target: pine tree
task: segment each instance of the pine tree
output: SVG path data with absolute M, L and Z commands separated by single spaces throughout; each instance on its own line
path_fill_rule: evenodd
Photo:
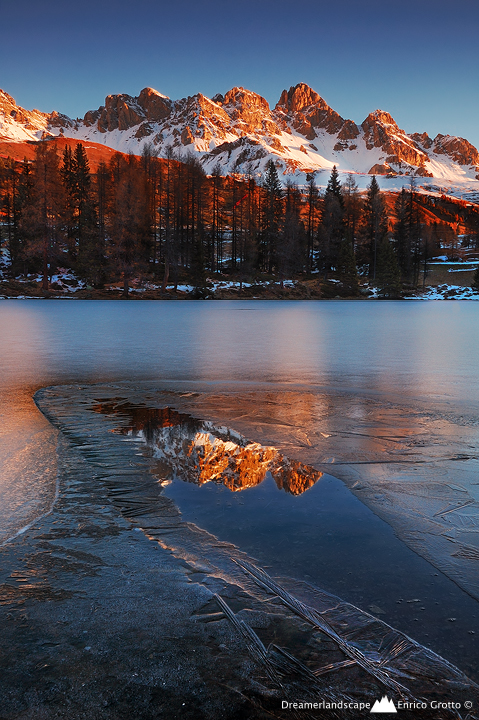
M 2 186 L 3 204 L 0 200 L 0 213 L 3 209 L 3 223 L 0 223 L 0 247 L 1 241 L 2 224 L 4 225 L 10 264 L 10 274 L 15 276 L 20 269 L 21 251 L 21 239 L 19 231 L 21 212 L 20 187 L 20 181 L 18 171 L 17 164 L 12 158 L 7 158 L 2 164 L 0 176 L 0 183 Z
M 158 232 L 162 230 L 159 227 L 158 207 L 159 203 L 160 188 L 162 181 L 162 173 L 157 160 L 158 152 L 151 143 L 146 143 L 143 148 L 142 152 L 140 168 L 143 177 L 146 196 L 147 216 L 145 220 L 148 226 L 148 230 L 143 241 L 143 248 L 144 262 L 150 267 L 155 275 L 158 250 Z
M 99 280 L 99 268 L 102 264 L 102 258 L 99 254 L 97 215 L 93 196 L 92 181 L 87 154 L 84 147 L 81 143 L 77 143 L 72 153 L 70 146 L 65 146 L 61 174 L 66 196 L 64 211 L 64 222 L 67 239 L 68 251 L 71 264 L 82 278 L 93 284 L 97 284 Z
M 19 180 L 18 193 L 18 221 L 19 243 L 19 267 L 20 261 L 24 264 L 26 253 L 27 238 L 25 234 L 26 219 L 28 214 L 28 209 L 31 205 L 34 192 L 34 175 L 32 163 L 25 159 L 22 164 Z M 12 272 L 15 272 L 15 267 L 12 267 Z
M 322 217 L 319 234 L 320 246 L 320 267 L 324 272 L 326 278 L 328 272 L 337 266 L 340 246 L 344 236 L 344 202 L 341 190 L 341 185 L 339 181 L 339 174 L 335 165 L 332 170 L 324 196 Z
M 411 175 L 410 182 L 410 186 L 408 194 L 407 221 L 409 244 L 410 261 L 412 281 L 414 285 L 418 285 L 421 255 L 420 249 L 421 237 L 421 226 L 419 210 L 419 205 L 416 199 L 416 178 Z
M 396 199 L 395 208 L 396 222 L 394 228 L 394 235 L 397 255 L 401 276 L 404 282 L 411 282 L 411 239 L 408 232 L 409 228 L 408 220 L 409 204 L 409 197 L 403 187 Z
M 97 260 L 96 268 L 97 276 L 93 283 L 97 287 L 103 287 L 106 279 L 107 269 L 107 225 L 110 214 L 112 197 L 113 193 L 111 175 L 106 163 L 102 161 L 99 165 L 94 178 L 94 191 L 95 197 L 94 201 L 97 212 L 97 222 L 95 248 Z
M 339 173 L 336 166 L 334 165 L 331 172 L 330 178 L 329 178 L 326 190 L 326 195 L 330 195 L 335 196 L 338 200 L 342 208 L 344 208 L 344 201 L 342 193 L 341 184 L 339 180 Z
M 191 263 L 191 274 L 194 286 L 193 297 L 195 299 L 204 299 L 208 297 L 207 283 L 205 263 L 204 244 L 204 239 L 202 231 L 198 231 L 195 235 L 193 243 Z
M 337 270 L 338 272 L 338 278 L 342 283 L 345 289 L 352 295 L 358 295 L 359 291 L 359 281 L 354 253 L 349 239 L 344 239 L 341 243 L 338 258 Z
M 307 192 L 308 213 L 307 230 L 307 244 L 306 267 L 306 271 L 308 274 L 312 271 L 314 263 L 314 242 L 316 226 L 316 220 L 319 192 L 313 175 L 308 179 L 307 184 L 308 189 Z
M 277 264 L 277 243 L 280 230 L 280 226 L 282 213 L 282 205 L 283 191 L 278 175 L 276 167 L 273 160 L 269 160 L 266 166 L 266 172 L 263 184 L 263 189 L 265 193 L 265 201 L 263 215 L 262 242 L 262 260 L 263 268 L 272 273 Z
M 242 290 L 243 282 L 250 278 L 257 264 L 258 256 L 258 234 L 259 221 L 258 217 L 259 193 L 253 174 L 253 169 L 249 167 L 246 184 L 245 193 L 242 197 L 242 201 L 244 217 L 244 229 L 242 235 L 242 240 L 240 266 L 241 273 L 240 278 L 240 289 Z
M 377 282 L 379 290 L 379 297 L 393 299 L 399 297 L 401 289 L 400 276 L 400 272 L 395 252 L 389 240 L 385 236 L 378 247 L 377 258 Z
M 123 297 L 128 299 L 131 280 L 134 274 L 142 265 L 141 243 L 148 231 L 147 216 L 147 199 L 142 179 L 142 173 L 137 159 L 131 154 L 127 159 L 114 157 L 112 163 L 112 171 L 117 180 L 114 186 L 114 198 L 110 220 L 111 256 L 113 267 L 123 278 Z
M 93 284 L 98 282 L 98 267 L 99 259 L 97 255 L 97 222 L 96 211 L 93 200 L 91 178 L 88 158 L 84 147 L 81 143 L 77 143 L 72 157 L 73 194 L 76 216 L 76 232 L 78 247 L 77 269 L 80 276 Z
M 293 273 L 304 268 L 305 238 L 304 226 L 301 217 L 301 195 L 296 185 L 288 179 L 285 195 L 285 209 L 284 220 L 282 230 L 279 236 L 277 248 L 278 266 L 281 282 Z
M 174 193 L 172 193 L 173 181 L 173 167 L 172 169 L 174 155 L 172 146 L 168 145 L 165 150 L 166 168 L 166 174 L 164 186 L 164 198 L 162 203 L 164 218 L 165 236 L 163 253 L 164 257 L 164 271 L 161 289 L 161 294 L 165 294 L 170 273 L 170 267 L 174 266 L 176 257 L 173 239 L 172 222 L 173 218 L 172 207 L 174 199 Z
M 344 230 L 346 239 L 348 240 L 354 253 L 358 234 L 362 210 L 362 204 L 357 183 L 353 175 L 349 173 L 346 180 L 342 188 L 342 195 L 344 203 Z
M 241 185 L 238 181 L 237 177 L 233 176 L 231 179 L 231 193 L 230 197 L 231 207 L 231 221 L 230 226 L 231 230 L 230 235 L 231 240 L 230 249 L 230 268 L 232 272 L 235 272 L 237 268 L 238 242 L 241 236 L 239 216 L 241 212 L 241 207 L 240 207 L 242 199 L 241 192 Z
M 64 223 L 70 265 L 74 266 L 77 255 L 77 244 L 75 228 L 76 223 L 75 216 L 76 212 L 75 203 L 75 184 L 73 166 L 73 157 L 70 145 L 66 145 L 63 154 L 63 160 L 61 170 L 62 179 L 65 190 Z
M 369 275 L 372 280 L 376 280 L 378 265 L 378 251 L 383 241 L 387 237 L 388 227 L 388 219 L 385 206 L 380 189 L 375 176 L 373 176 L 367 190 L 364 217 L 365 220 L 364 233 L 365 240 L 369 256 Z
M 49 277 L 62 249 L 62 236 L 65 199 L 56 147 L 44 139 L 36 145 L 32 176 L 32 191 L 28 200 L 24 207 L 22 219 L 22 229 L 26 238 L 24 253 L 27 262 L 33 262 L 41 267 L 42 277 L 42 290 L 47 293 L 49 289 Z
M 198 281 L 202 283 L 205 272 L 205 251 L 204 212 L 204 198 L 205 172 L 196 155 L 190 154 L 185 159 L 186 173 L 186 213 L 187 221 L 186 246 L 184 250 L 184 264 L 190 269 L 193 282 L 196 287 L 196 272 L 200 273 Z

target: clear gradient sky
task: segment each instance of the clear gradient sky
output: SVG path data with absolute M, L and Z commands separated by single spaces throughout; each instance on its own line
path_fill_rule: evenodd
M 156 0 L 84 0 L 73 3 L 69 0 L 0 0 L 0 87 L 13 96 L 19 105 L 48 112 L 55 109 L 75 118 L 103 104 L 105 95 L 122 92 L 135 95 L 148 85 L 175 99 L 200 92 L 210 97 L 238 85 L 260 93 L 273 107 L 283 89 L 300 82 L 308 82 L 341 115 L 360 123 L 369 112 L 378 108 L 389 111 L 405 131 L 461 135 L 479 147 L 479 0 L 299 0 L 202 0 Z

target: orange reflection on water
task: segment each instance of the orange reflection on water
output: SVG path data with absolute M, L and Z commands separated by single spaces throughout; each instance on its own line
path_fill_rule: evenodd
M 95 412 L 118 415 L 126 421 L 116 432 L 143 440 L 150 447 L 157 462 L 157 472 L 164 478 L 176 477 L 182 480 L 200 485 L 210 482 L 220 483 L 234 492 L 259 485 L 270 471 L 278 488 L 294 495 L 301 494 L 314 485 L 321 477 L 322 473 L 300 462 L 291 460 L 279 452 L 277 448 L 249 441 L 225 427 L 217 427 L 209 422 L 204 422 L 170 408 L 149 408 L 130 405 L 120 398 L 104 402 L 98 402 L 92 408 Z

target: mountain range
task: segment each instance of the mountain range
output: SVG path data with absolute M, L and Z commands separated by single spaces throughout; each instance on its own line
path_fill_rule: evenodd
M 140 155 L 147 144 L 162 158 L 173 150 L 178 157 L 194 152 L 209 175 L 217 165 L 223 174 L 234 172 L 260 174 L 272 158 L 284 183 L 289 178 L 303 184 L 314 172 L 319 185 L 324 185 L 334 164 L 342 173 L 355 172 L 360 188 L 368 182 L 367 175 L 384 175 L 387 190 L 409 184 L 409 177 L 415 176 L 424 190 L 465 194 L 479 192 L 479 154 L 477 149 L 464 138 L 439 134 L 432 138 L 425 132 L 409 134 L 401 130 L 389 113 L 379 110 L 373 112 L 359 125 L 352 120 L 342 118 L 323 98 L 306 84 L 301 83 L 283 91 L 273 110 L 262 96 L 241 87 L 235 87 L 223 95 L 219 94 L 210 99 L 200 94 L 174 101 L 151 88 L 144 88 L 137 97 L 124 94 L 108 95 L 100 108 L 87 112 L 82 119 L 72 119 L 58 112 L 44 113 L 37 110 L 28 111 L 18 106 L 10 95 L 0 89 L 0 154 L 11 154 L 12 147 L 45 138 L 63 138 L 83 142 L 93 150 L 95 146 Z

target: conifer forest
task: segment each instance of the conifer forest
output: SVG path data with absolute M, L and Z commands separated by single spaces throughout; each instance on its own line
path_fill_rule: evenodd
M 80 143 L 59 153 L 54 143 L 45 140 L 36 143 L 34 160 L 21 163 L 8 158 L 0 158 L 0 246 L 4 279 L 33 277 L 44 295 L 52 291 L 52 277 L 62 268 L 94 290 L 119 282 L 124 296 L 128 296 L 133 283 L 156 283 L 163 295 L 183 282 L 194 287 L 193 298 L 209 297 L 208 285 L 214 277 L 230 278 L 244 284 L 273 279 L 281 285 L 290 278 L 315 278 L 322 283 L 322 296 L 357 297 L 366 282 L 378 288 L 381 297 L 398 298 L 405 289 L 418 287 L 426 281 L 428 260 L 441 254 L 453 259 L 466 249 L 479 247 L 479 206 L 450 198 L 419 194 L 414 178 L 405 178 L 406 185 L 399 194 L 382 192 L 375 176 L 371 176 L 366 192 L 360 192 L 353 174 L 342 183 L 334 166 L 324 191 L 319 191 L 314 174 L 302 188 L 289 179 L 284 186 L 272 160 L 261 178 L 253 173 L 224 175 L 219 163 L 207 177 L 198 159 L 191 155 L 177 157 L 171 148 L 161 160 L 148 145 L 141 157 L 115 153 L 108 163 L 102 162 L 92 172 L 85 147 Z

